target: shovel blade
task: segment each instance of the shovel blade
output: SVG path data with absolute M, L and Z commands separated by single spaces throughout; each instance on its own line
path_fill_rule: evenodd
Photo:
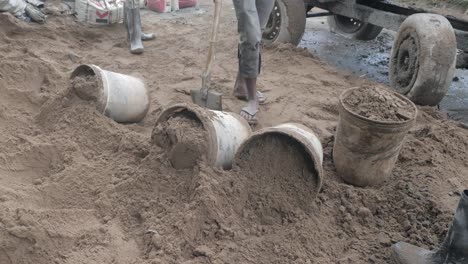
M 208 91 L 206 98 L 207 99 L 203 98 L 203 93 L 199 90 L 191 90 L 191 95 L 193 103 L 194 103 L 202 107 L 209 108 L 207 109 L 222 111 L 222 94 L 217 92 L 212 91 Z

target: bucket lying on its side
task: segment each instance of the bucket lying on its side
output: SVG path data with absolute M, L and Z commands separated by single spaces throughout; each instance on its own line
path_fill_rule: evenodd
M 311 190 L 314 198 L 318 195 L 321 187 L 323 175 L 323 170 L 322 166 L 323 160 L 323 149 L 319 140 L 313 131 L 303 125 L 296 123 L 286 123 L 276 126 L 262 129 L 254 133 L 239 147 L 234 160 L 234 164 L 237 166 L 240 161 L 242 155 L 249 151 L 248 148 L 257 140 L 269 136 L 276 135 L 284 136 L 298 143 L 305 151 L 308 157 L 305 159 L 310 162 L 307 162 L 315 177 L 314 182 L 314 190 Z M 263 153 L 268 158 L 272 153 Z M 279 164 L 282 166 L 287 164 Z M 272 179 L 274 178 L 272 174 Z
M 71 80 L 77 77 L 96 76 L 97 82 L 96 87 L 98 96 L 96 108 L 102 113 L 117 122 L 124 123 L 140 122 L 145 116 L 148 111 L 150 102 L 146 88 L 142 80 L 134 77 L 117 73 L 104 70 L 95 65 L 80 65 L 75 69 L 71 75 Z M 80 91 L 76 91 L 79 96 Z
M 185 112 L 195 116 L 201 123 L 204 129 L 207 133 L 206 152 L 207 150 L 206 156 L 210 165 L 217 167 L 221 167 L 225 169 L 230 169 L 232 165 L 232 161 L 237 150 L 241 144 L 252 132 L 250 127 L 246 121 L 243 118 L 236 114 L 228 112 L 216 111 L 203 108 L 193 104 L 177 104 L 167 108 L 162 112 L 157 121 L 153 133 L 152 140 L 154 141 L 157 134 L 156 128 L 161 124 L 168 121 L 172 117 L 180 113 Z
M 333 158 L 337 173 L 345 182 L 361 187 L 379 184 L 383 182 L 390 176 L 397 159 L 405 137 L 410 128 L 414 125 L 417 113 L 417 108 L 410 100 L 399 94 L 392 92 L 391 93 L 408 103 L 414 111 L 414 115 L 409 120 L 403 121 L 375 121 L 352 112 L 344 104 L 344 99 L 348 97 L 353 91 L 360 88 L 353 88 L 347 90 L 341 94 L 339 102 L 339 120 L 336 133 L 333 151 Z

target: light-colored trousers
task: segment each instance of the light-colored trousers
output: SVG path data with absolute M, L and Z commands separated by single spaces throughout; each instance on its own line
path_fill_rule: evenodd
M 260 72 L 261 56 L 261 48 L 262 34 L 267 24 L 275 2 L 275 0 L 233 0 L 234 5 L 238 22 L 238 31 L 240 36 L 238 58 L 239 56 L 239 72 L 242 78 L 256 78 Z

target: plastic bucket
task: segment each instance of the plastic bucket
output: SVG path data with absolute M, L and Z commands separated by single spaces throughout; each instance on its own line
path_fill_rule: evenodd
M 117 122 L 124 123 L 132 123 L 141 121 L 145 116 L 148 111 L 150 102 L 148 94 L 143 81 L 137 78 L 130 76 L 104 70 L 95 65 L 81 65 L 73 71 L 70 79 L 80 76 L 87 76 L 92 75 L 97 76 L 98 83 L 96 88 L 100 90 L 100 98 L 98 98 L 96 108 L 102 113 Z
M 234 165 L 240 159 L 239 155 L 254 141 L 267 135 L 276 134 L 284 135 L 294 140 L 304 147 L 309 159 L 315 170 L 316 180 L 315 178 L 316 188 L 314 191 L 316 197 L 319 192 L 322 184 L 323 174 L 323 149 L 319 139 L 317 137 L 312 130 L 301 124 L 295 123 L 287 123 L 259 130 L 254 133 L 239 147 L 234 160 Z M 268 153 L 264 154 L 268 156 Z
M 221 167 L 225 169 L 230 169 L 232 166 L 232 162 L 235 154 L 238 148 L 245 139 L 249 137 L 252 131 L 248 123 L 243 118 L 236 114 L 228 112 L 216 111 L 207 109 L 191 104 L 176 104 L 164 110 L 159 117 L 156 123 L 155 128 L 160 124 L 167 121 L 174 115 L 183 111 L 187 111 L 195 115 L 199 120 L 208 134 L 208 153 L 206 154 L 209 164 L 216 167 Z
M 333 152 L 333 158 L 337 173 L 344 181 L 350 184 L 362 187 L 366 186 L 377 185 L 383 182 L 390 176 L 396 162 L 405 137 L 407 133 L 415 123 L 417 112 L 416 106 L 407 98 L 399 94 L 393 92 L 391 93 L 405 101 L 414 108 L 414 116 L 409 120 L 397 122 L 377 121 L 371 120 L 352 112 L 344 105 L 343 100 L 355 90 L 360 88 L 353 88 L 347 90 L 341 94 L 339 101 L 339 120 L 336 133 Z

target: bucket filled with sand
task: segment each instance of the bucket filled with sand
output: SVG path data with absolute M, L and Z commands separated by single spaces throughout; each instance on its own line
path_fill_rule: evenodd
M 192 168 L 199 162 L 204 160 L 211 166 L 220 167 L 229 170 L 232 166 L 232 161 L 238 148 L 245 139 L 249 137 L 252 132 L 250 127 L 246 121 L 238 115 L 233 113 L 205 109 L 193 104 L 177 104 L 167 108 L 162 112 L 157 121 L 152 133 L 152 143 L 164 149 L 170 162 L 175 169 L 185 169 Z
M 246 182 L 243 192 L 245 197 L 240 196 L 244 201 L 239 204 L 244 204 L 259 217 L 261 222 L 268 223 L 277 219 L 283 219 L 284 214 L 288 214 L 298 208 L 306 212 L 311 211 L 311 206 L 321 188 L 323 171 L 322 167 L 323 157 L 323 151 L 321 143 L 310 129 L 300 124 L 294 123 L 288 123 L 277 126 L 263 129 L 256 132 L 244 142 L 237 152 L 234 162 L 234 168 L 237 172 L 239 181 Z
M 365 87 L 348 89 L 340 96 L 339 111 L 340 117 L 336 133 L 333 152 L 333 158 L 337 173 L 345 182 L 361 187 L 380 184 L 389 178 L 396 162 L 405 137 L 415 122 L 417 114 L 417 107 L 408 99 L 401 95 L 382 88 Z
M 71 73 L 71 84 L 74 91 L 82 100 L 95 101 L 97 110 L 117 122 L 122 123 L 132 123 L 141 121 L 145 116 L 149 108 L 149 97 L 145 86 L 142 80 L 131 76 L 104 70 L 95 65 L 80 65 Z

